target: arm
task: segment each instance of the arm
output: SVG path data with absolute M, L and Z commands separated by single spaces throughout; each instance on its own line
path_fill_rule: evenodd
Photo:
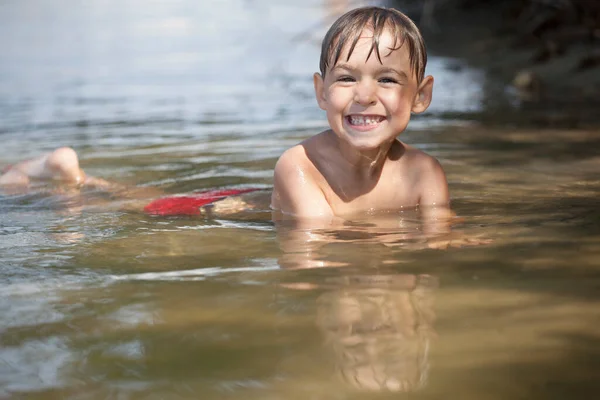
M 331 221 L 333 217 L 333 212 L 322 191 L 315 181 L 315 172 L 307 159 L 302 146 L 296 146 L 283 154 L 276 164 L 274 174 L 274 186 L 271 205 L 273 209 L 279 211 L 285 216 L 290 216 L 298 220 L 317 220 L 321 223 Z
M 421 184 L 419 205 L 424 207 L 433 208 L 437 207 L 442 208 L 448 208 L 449 204 L 449 193 L 448 186 L 445 174 L 439 162 L 434 157 L 429 157 L 424 162 L 420 183 Z
M 329 227 L 336 219 L 322 191 L 314 180 L 315 171 L 310 171 L 314 167 L 307 161 L 303 146 L 296 146 L 283 154 L 276 164 L 274 174 L 274 184 L 271 205 L 274 211 L 273 219 L 276 223 L 278 240 L 282 253 L 279 259 L 279 264 L 284 268 L 296 269 L 301 268 L 312 268 L 325 266 L 320 259 L 319 251 L 322 246 L 330 241 L 319 229 Z M 292 224 L 281 224 L 280 219 L 294 220 Z
M 425 167 L 421 181 L 421 192 L 420 207 L 423 219 L 424 231 L 428 239 L 428 246 L 431 248 L 443 249 L 451 247 L 460 247 L 484 244 L 488 244 L 492 241 L 488 239 L 476 237 L 468 237 L 463 233 L 459 231 L 452 231 L 452 225 L 456 222 L 455 213 L 449 208 L 449 194 L 447 181 L 443 169 L 437 160 L 431 158 Z
M 423 219 L 424 231 L 427 236 L 433 236 L 450 233 L 451 229 L 451 219 L 455 216 L 449 206 L 450 200 L 448 186 L 445 174 L 439 162 L 434 157 L 427 157 L 423 163 L 423 168 L 420 181 L 420 196 L 419 205 L 421 213 Z

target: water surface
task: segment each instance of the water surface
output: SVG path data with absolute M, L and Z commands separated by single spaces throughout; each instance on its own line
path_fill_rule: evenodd
M 4 194 L 0 200 L 0 397 L 39 399 L 153 398 L 344 399 L 385 397 L 389 391 L 404 391 L 406 397 L 479 399 L 588 397 L 597 391 L 600 340 L 598 299 L 600 242 L 598 202 L 599 132 L 492 128 L 472 122 L 439 118 L 442 114 L 483 111 L 485 74 L 453 60 L 432 57 L 428 72 L 436 77 L 435 99 L 429 113 L 413 122 L 402 139 L 438 157 L 448 174 L 454 209 L 461 218 L 452 235 L 493 240 L 489 244 L 444 250 L 428 249 L 417 214 L 411 210 L 352 221 L 344 229 L 305 231 L 289 226 L 274 226 L 266 209 L 251 211 L 232 219 L 158 218 L 123 209 L 110 194 L 89 190 L 59 193 L 50 186 L 24 194 Z M 0 160 L 3 165 L 67 144 L 77 149 L 86 172 L 133 187 L 169 193 L 185 193 L 217 187 L 271 186 L 273 165 L 283 150 L 325 127 L 325 119 L 313 100 L 311 74 L 318 68 L 318 39 L 335 7 L 330 2 L 208 1 L 44 1 L 28 2 L 9 0 L 0 5 Z

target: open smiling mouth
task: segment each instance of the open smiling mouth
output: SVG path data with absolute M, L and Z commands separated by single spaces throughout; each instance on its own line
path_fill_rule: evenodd
M 363 130 L 368 130 L 373 129 L 379 125 L 379 124 L 385 120 L 385 117 L 377 115 L 346 115 L 346 120 L 351 127 L 356 129 Z

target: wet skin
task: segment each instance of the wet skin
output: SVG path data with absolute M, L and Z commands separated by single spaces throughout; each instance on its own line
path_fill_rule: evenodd
M 346 61 L 348 49 L 344 50 L 339 62 L 327 70 L 324 77 L 315 73 L 314 80 L 317 103 L 326 112 L 330 129 L 308 139 L 283 153 L 275 168 L 272 207 L 289 218 L 316 220 L 318 224 L 327 224 L 353 214 L 385 210 L 395 210 L 420 205 L 444 207 L 448 205 L 449 197 L 446 179 L 442 168 L 434 158 L 397 140 L 397 136 L 405 130 L 411 114 L 424 112 L 431 102 L 433 77 L 428 76 L 419 81 L 411 69 L 407 46 L 397 47 L 393 36 L 386 30 L 380 40 L 381 61 L 370 52 L 372 44 L 372 32 L 365 29 L 350 57 Z

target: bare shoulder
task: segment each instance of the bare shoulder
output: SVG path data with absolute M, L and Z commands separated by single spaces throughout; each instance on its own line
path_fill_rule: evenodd
M 282 153 L 277 162 L 275 168 L 275 173 L 287 173 L 298 168 L 298 166 L 305 166 L 307 159 L 305 151 L 302 144 L 297 144 Z
M 419 193 L 419 203 L 423 205 L 445 205 L 449 203 L 449 197 L 448 186 L 445 173 L 439 161 L 434 157 L 420 150 L 404 144 L 405 148 L 404 163 L 412 172 L 412 178 L 415 184 L 415 188 Z
M 311 166 L 303 144 L 301 143 L 286 150 L 279 158 L 275 166 L 274 172 L 275 186 L 277 188 L 297 183 L 298 180 L 304 180 L 309 179 L 313 175 L 311 172 Z
M 276 164 L 274 172 L 274 185 L 271 206 L 276 209 L 288 214 L 303 217 L 317 217 L 331 214 L 331 209 L 318 183 L 318 172 L 308 157 L 306 148 L 310 146 L 313 137 L 285 151 L 280 157 Z
M 323 134 L 319 134 L 311 137 L 285 151 L 278 160 L 275 167 L 275 176 L 283 175 L 289 178 L 301 174 L 304 179 L 314 178 L 312 180 L 316 179 L 317 170 L 310 158 L 309 153 L 319 147 L 320 143 L 323 139 Z
M 420 173 L 436 173 L 443 172 L 442 167 L 439 161 L 434 157 L 414 147 L 409 145 L 403 144 L 405 149 L 405 162 L 410 164 L 411 167 L 416 169 Z

